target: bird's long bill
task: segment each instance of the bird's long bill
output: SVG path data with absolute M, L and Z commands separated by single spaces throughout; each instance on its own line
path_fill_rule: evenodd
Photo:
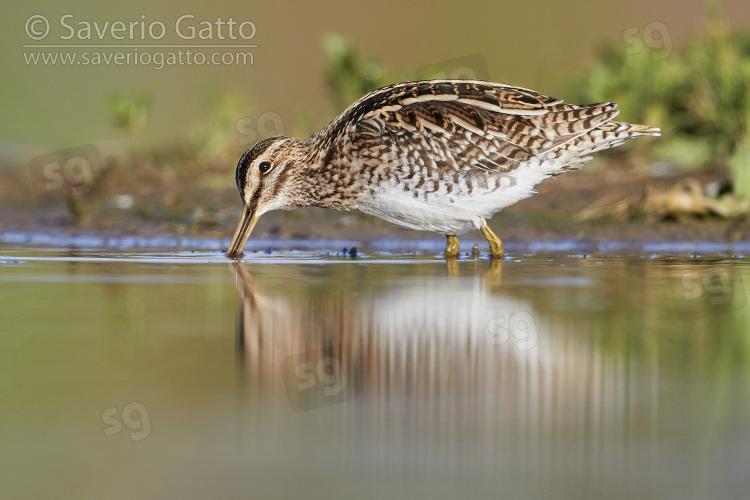
M 226 254 L 227 258 L 237 258 L 241 257 L 243 249 L 252 231 L 260 216 L 252 213 L 248 205 L 246 204 L 243 209 L 239 223 L 230 244 Z

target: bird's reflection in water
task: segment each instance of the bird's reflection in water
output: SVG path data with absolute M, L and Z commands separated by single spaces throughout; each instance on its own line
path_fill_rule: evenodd
M 406 275 L 398 271 L 383 274 L 374 266 L 320 266 L 317 274 L 294 273 L 265 287 L 267 273 L 257 280 L 243 264 L 232 264 L 241 298 L 241 312 L 237 327 L 246 373 L 267 396 L 299 413 L 324 408 L 341 418 L 339 427 L 375 449 L 389 452 L 409 442 L 437 461 L 443 451 L 472 450 L 471 457 L 496 460 L 500 448 L 518 446 L 530 453 L 554 446 L 564 450 L 565 442 L 589 443 L 577 449 L 590 464 L 611 446 L 624 446 L 624 434 L 635 432 L 626 418 L 640 398 L 629 394 L 628 368 L 623 360 L 599 351 L 587 341 L 591 323 L 545 309 L 547 298 L 514 293 L 515 288 L 502 285 L 503 263 L 479 261 L 473 269 L 470 263 L 448 263 L 448 269 L 433 267 Z M 560 460 L 576 459 L 562 454 Z

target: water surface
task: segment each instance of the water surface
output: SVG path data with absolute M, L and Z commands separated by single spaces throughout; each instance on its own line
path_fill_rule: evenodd
M 313 251 L 254 253 L 242 264 L 231 264 L 218 252 L 38 249 L 0 246 L 0 397 L 0 496 L 7 498 L 207 498 L 574 498 L 737 498 L 743 496 L 750 457 L 750 313 L 747 302 L 750 268 L 746 259 L 719 254 L 698 258 L 686 255 L 516 255 L 502 263 L 467 259 L 450 264 L 427 255 L 374 254 L 351 258 Z

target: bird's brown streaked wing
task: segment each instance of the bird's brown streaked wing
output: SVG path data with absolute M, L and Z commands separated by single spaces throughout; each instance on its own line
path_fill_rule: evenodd
M 421 102 L 456 101 L 495 111 L 502 109 L 509 114 L 533 114 L 546 113 L 547 107 L 562 102 L 534 91 L 493 82 L 464 80 L 432 80 L 424 81 L 408 82 L 390 85 L 369 93 L 351 105 L 319 133 L 322 137 L 332 139 L 345 132 L 348 127 L 362 119 L 378 115 L 382 112 L 394 111 Z
M 360 160 L 369 163 L 389 159 L 402 165 L 421 159 L 420 166 L 434 167 L 442 171 L 469 171 L 473 169 L 504 172 L 517 168 L 520 163 L 552 150 L 609 121 L 616 116 L 615 104 L 607 103 L 579 106 L 563 104 L 558 100 L 530 90 L 491 82 L 438 80 L 426 82 L 410 82 L 383 88 L 360 99 L 322 131 L 319 139 L 324 142 L 351 145 Z

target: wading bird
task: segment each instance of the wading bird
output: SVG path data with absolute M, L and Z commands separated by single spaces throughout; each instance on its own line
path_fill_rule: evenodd
M 492 258 L 503 258 L 502 241 L 488 228 L 485 218 L 535 193 L 533 187 L 549 176 L 580 168 L 593 152 L 620 145 L 624 140 L 642 135 L 660 135 L 658 128 L 612 121 L 619 114 L 615 103 L 572 105 L 530 90 L 487 81 L 455 80 L 436 80 L 399 83 L 376 90 L 359 99 L 320 131 L 303 140 L 279 136 L 260 141 L 242 156 L 236 168 L 236 181 L 245 207 L 227 252 L 229 258 L 238 258 L 260 216 L 269 211 L 313 206 L 363 212 L 411 229 L 437 231 L 447 236 L 445 257 L 457 257 L 459 248 L 457 234 L 473 228 L 479 229 L 488 241 Z

